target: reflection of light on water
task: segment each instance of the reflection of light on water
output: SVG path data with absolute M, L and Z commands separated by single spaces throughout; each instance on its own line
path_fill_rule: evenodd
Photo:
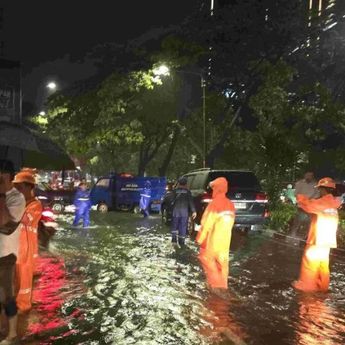
M 42 273 L 36 282 L 33 294 L 33 301 L 37 306 L 35 309 L 44 317 L 40 319 L 40 322 L 29 326 L 29 331 L 33 334 L 38 333 L 66 325 L 64 320 L 58 316 L 59 310 L 64 302 L 60 295 L 59 291 L 65 284 L 65 276 L 64 263 L 62 259 L 48 258 L 39 258 L 37 264 L 37 270 Z
M 343 336 L 345 333 L 345 323 L 343 318 L 340 318 L 339 312 L 330 305 L 325 298 L 326 297 L 302 295 L 299 301 L 299 310 L 298 319 L 296 323 L 296 344 L 303 345 L 317 345 L 322 344 L 324 345 L 339 344 L 343 343 Z
M 100 341 L 119 344 L 143 343 L 155 340 L 153 344 L 165 343 L 178 344 L 208 344 L 207 340 L 199 336 L 200 317 L 203 313 L 203 298 L 201 291 L 205 289 L 205 285 L 200 282 L 200 269 L 198 265 L 190 263 L 187 257 L 185 262 L 176 260 L 168 236 L 159 235 L 155 227 L 148 227 L 138 226 L 136 235 L 118 234 L 114 229 L 102 233 L 101 245 L 91 240 L 82 245 L 90 257 L 90 261 L 87 267 L 88 278 L 83 282 L 91 288 L 87 294 L 71 302 L 70 307 L 79 307 L 86 311 L 82 329 L 93 329 L 93 336 Z
M 49 334 L 49 343 L 66 344 L 177 344 L 200 345 L 219 344 L 222 338 L 220 332 L 240 344 L 236 337 L 248 339 L 248 344 L 283 345 L 287 344 L 306 345 L 306 342 L 295 342 L 296 334 L 310 332 L 326 334 L 329 326 L 331 336 L 337 336 L 337 328 L 341 331 L 344 321 L 335 306 L 325 309 L 319 321 L 296 312 L 296 292 L 289 286 L 299 268 L 299 258 L 291 269 L 284 271 L 291 259 L 291 251 L 287 252 L 285 246 L 281 251 L 276 243 L 266 248 L 262 240 L 259 246 L 250 241 L 250 256 L 230 255 L 230 289 L 240 297 L 233 296 L 230 301 L 210 295 L 207 290 L 204 276 L 195 256 L 196 249 L 190 242 L 188 250 L 175 252 L 171 246 L 168 228 L 163 233 L 154 221 L 114 212 L 106 215 L 93 215 L 99 227 L 85 232 L 88 236 L 82 236 L 83 231 L 76 231 L 66 227 L 59 230 L 52 244 L 56 252 L 63 253 L 67 267 L 63 279 L 69 283 L 58 291 L 58 299 L 61 303 L 49 321 L 60 320 L 64 322 L 58 337 L 54 334 Z M 343 267 L 336 267 L 332 276 L 332 289 L 335 294 L 329 298 L 338 304 L 344 301 L 343 294 L 344 284 Z M 319 332 L 322 327 L 322 318 L 326 319 L 326 328 Z M 317 328 L 309 327 L 312 322 L 317 322 Z M 70 278 L 75 279 L 75 285 L 71 286 Z M 71 218 L 63 217 L 70 224 Z M 47 333 L 55 333 L 53 328 Z M 302 253 L 293 253 L 297 257 Z M 329 345 L 323 339 L 322 344 Z M 334 341 L 340 345 L 344 342 Z
M 71 320 L 83 320 L 83 314 L 79 308 L 71 308 L 68 312 L 64 311 L 64 307 L 68 305 L 68 301 L 71 297 L 71 291 L 72 289 L 74 298 L 82 293 L 80 285 L 75 289 L 72 282 L 70 282 L 67 276 L 64 260 L 60 258 L 44 256 L 39 258 L 37 264 L 37 270 L 39 277 L 35 279 L 33 295 L 33 310 L 26 317 L 28 324 L 25 337 L 23 340 L 26 343 L 30 343 L 31 339 L 49 337 L 49 345 L 56 340 L 73 336 L 78 332 L 74 329 L 69 329 Z M 47 343 L 40 341 L 40 344 Z M 58 336 L 53 334 L 59 334 Z

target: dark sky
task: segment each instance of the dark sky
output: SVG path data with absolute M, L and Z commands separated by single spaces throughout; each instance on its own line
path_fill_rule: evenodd
M 33 67 L 43 62 L 63 57 L 67 54 L 76 55 L 80 54 L 97 44 L 105 42 L 122 42 L 134 38 L 153 27 L 162 27 L 181 22 L 202 0 L 100 0 L 96 1 L 88 0 L 5 0 L 5 22 L 6 52 L 9 56 L 23 61 L 26 67 Z
M 24 81 L 24 97 L 27 101 L 39 103 L 44 92 L 44 86 L 47 80 L 55 79 L 62 85 L 67 85 L 76 80 L 89 76 L 95 71 L 90 63 L 76 63 L 77 59 L 81 58 L 97 44 L 108 42 L 122 43 L 140 36 L 152 28 L 165 27 L 179 23 L 199 6 L 202 0 L 48 0 L 0 0 L 0 4 L 4 4 L 4 28 L 3 35 L 5 43 L 5 57 L 18 60 L 23 63 Z

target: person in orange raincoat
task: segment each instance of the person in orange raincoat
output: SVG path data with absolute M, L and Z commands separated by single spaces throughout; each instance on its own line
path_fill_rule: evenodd
M 26 208 L 20 226 L 19 251 L 16 267 L 16 275 L 17 307 L 20 312 L 25 312 L 31 309 L 33 277 L 35 266 L 35 261 L 38 255 L 38 242 L 37 231 L 38 225 L 42 212 L 42 206 L 39 200 L 35 198 L 34 189 L 36 183 L 35 178 L 35 170 L 26 168 L 20 171 L 15 177 L 13 182 L 15 187 L 23 194 L 26 200 Z
M 319 188 L 321 197 L 318 199 L 310 199 L 301 195 L 297 195 L 297 200 L 299 207 L 307 213 L 311 214 L 312 219 L 307 239 L 307 243 L 302 260 L 299 280 L 294 282 L 293 286 L 297 289 L 308 292 L 317 292 L 315 291 L 328 292 L 330 278 L 329 265 L 329 260 L 330 248 L 337 248 L 336 234 L 338 225 L 338 209 L 341 202 L 331 194 L 335 189 L 335 182 L 330 178 L 322 178 L 316 187 Z
M 204 212 L 201 222 L 201 228 L 197 236 L 196 240 L 200 246 L 200 252 L 199 257 L 205 272 L 207 280 L 211 288 L 216 289 L 227 289 L 228 285 L 229 255 L 229 251 L 233 226 L 235 218 L 235 209 L 233 204 L 226 196 L 228 189 L 228 183 L 225 178 L 220 177 L 210 183 L 213 193 L 212 200 Z

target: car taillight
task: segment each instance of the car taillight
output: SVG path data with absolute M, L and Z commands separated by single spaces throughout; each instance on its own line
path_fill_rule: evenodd
M 261 202 L 267 202 L 268 200 L 267 195 L 264 193 L 257 193 L 256 196 L 255 200 Z
M 42 212 L 42 216 L 47 217 L 53 218 L 54 217 L 54 213 L 51 211 L 45 210 Z
M 201 200 L 201 202 L 204 203 L 210 203 L 212 200 L 212 194 L 206 192 L 202 195 Z
M 270 217 L 270 213 L 269 210 L 265 210 L 264 217 L 265 218 L 269 218 Z

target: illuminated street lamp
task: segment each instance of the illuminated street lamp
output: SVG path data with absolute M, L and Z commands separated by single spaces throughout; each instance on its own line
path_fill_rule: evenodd
M 176 70 L 176 72 L 184 74 L 190 74 L 199 76 L 201 81 L 202 95 L 202 99 L 203 103 L 202 107 L 203 119 L 203 168 L 206 168 L 206 81 L 202 73 L 194 72 L 190 71 Z M 153 73 L 157 76 L 166 76 L 170 75 L 170 70 L 168 66 L 164 65 L 161 65 L 153 69 Z
M 39 115 L 44 116 L 46 115 L 46 112 L 45 111 L 41 111 L 39 114 Z
M 50 82 L 47 84 L 47 88 L 51 90 L 56 90 L 57 86 L 55 82 Z
M 170 75 L 170 70 L 168 66 L 164 65 L 162 65 L 158 66 L 159 67 L 153 69 L 153 73 L 157 76 L 166 76 Z

